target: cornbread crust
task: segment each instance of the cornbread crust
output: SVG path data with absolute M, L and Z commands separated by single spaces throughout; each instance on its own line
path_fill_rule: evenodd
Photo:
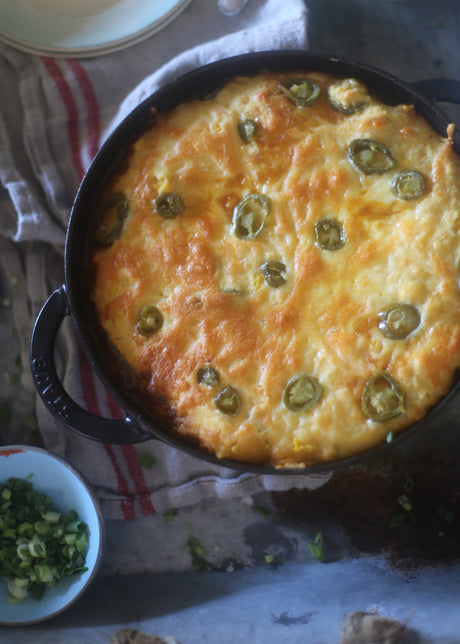
M 453 125 L 443 139 L 408 105 L 386 106 L 364 91 L 365 106 L 348 115 L 333 108 L 328 99 L 328 87 L 338 80 L 321 73 L 266 73 L 249 78 L 236 78 L 212 98 L 184 103 L 167 114 L 158 114 L 155 125 L 135 142 L 125 163 L 103 192 L 103 199 L 115 191 L 125 194 L 130 206 L 120 235 L 109 247 L 94 245 L 90 260 L 91 299 L 108 340 L 124 358 L 152 400 L 163 400 L 174 417 L 172 429 L 212 454 L 237 461 L 287 467 L 324 463 L 359 453 L 400 432 L 419 419 L 450 389 L 455 368 L 460 365 L 460 162 L 452 147 Z M 404 412 L 383 422 L 366 418 L 360 403 L 367 380 L 380 371 L 390 375 L 405 393 Z M 235 233 L 233 222 L 235 207 L 247 194 L 264 194 L 272 203 L 268 223 L 254 239 L 240 239 Z M 348 145 L 354 139 L 372 139 L 387 146 L 397 167 L 383 174 L 362 174 L 347 157 Z M 380 331 L 378 313 L 398 301 L 417 307 L 421 324 L 404 339 L 388 339 Z M 315 377 L 323 387 L 321 398 L 306 411 L 290 411 L 282 400 L 285 384 L 298 373 Z M 314 104 L 299 108 L 280 89 L 280 81 L 288 77 L 311 79 L 320 85 L 322 95 Z M 399 171 L 416 168 L 427 181 L 423 195 L 410 201 L 396 197 L 390 184 Z M 336 250 L 324 250 L 315 241 L 315 222 L 332 217 L 343 226 L 344 245 Z M 161 329 L 148 338 L 136 330 L 141 309 L 154 304 L 164 316 Z M 180 195 L 185 209 L 173 218 L 164 218 L 155 207 L 155 199 L 166 192 Z M 240 407 L 234 415 L 222 413 L 214 403 L 220 389 L 231 385 L 240 396 Z M 277 288 L 267 284 L 259 267 L 268 260 L 284 263 L 286 282 Z M 220 376 L 219 385 L 211 387 L 197 381 L 197 372 L 203 365 L 215 368 Z M 246 118 L 256 123 L 256 136 L 248 142 L 242 141 L 237 125 Z

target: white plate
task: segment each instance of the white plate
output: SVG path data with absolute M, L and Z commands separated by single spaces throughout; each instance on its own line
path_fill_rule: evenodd
M 191 0 L 0 0 L 0 38 L 9 44 L 24 51 L 35 54 L 71 57 L 84 57 L 110 53 L 138 42 L 162 29 L 187 7 Z
M 29 597 L 19 604 L 11 605 L 7 602 L 7 585 L 0 579 L 0 625 L 32 624 L 42 621 L 58 614 L 75 602 L 87 588 L 97 573 L 102 557 L 104 537 L 104 525 L 98 502 L 94 494 L 80 474 L 66 462 L 53 454 L 35 447 L 23 446 L 0 447 L 0 482 L 4 483 L 11 477 L 26 479 L 31 474 L 30 480 L 36 490 L 45 493 L 53 499 L 53 507 L 59 511 L 66 513 L 73 509 L 88 526 L 89 532 L 89 543 L 85 564 L 88 569 L 81 574 L 62 578 L 54 588 L 47 588 L 41 601 Z

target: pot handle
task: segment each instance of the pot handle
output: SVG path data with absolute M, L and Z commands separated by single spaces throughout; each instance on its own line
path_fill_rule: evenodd
M 425 79 L 411 82 L 411 84 L 415 89 L 419 90 L 435 99 L 436 101 L 441 102 L 460 104 L 460 80 L 452 79 Z
M 51 294 L 43 306 L 37 318 L 32 334 L 30 353 L 31 372 L 34 384 L 40 396 L 51 413 L 59 418 L 68 428 L 85 437 L 102 442 L 116 444 L 124 444 L 140 442 L 154 437 L 140 428 L 131 418 L 127 417 L 123 419 L 111 419 L 95 416 L 76 403 L 63 388 L 56 371 L 54 356 L 55 340 L 60 326 L 65 317 L 70 314 L 67 304 L 67 296 L 64 284 Z

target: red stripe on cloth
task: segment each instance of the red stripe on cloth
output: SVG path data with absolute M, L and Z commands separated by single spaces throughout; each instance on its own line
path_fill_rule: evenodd
M 93 85 L 83 65 L 78 61 L 70 58 L 67 62 L 78 83 L 87 106 L 88 126 L 88 152 L 90 159 L 93 159 L 99 149 L 101 129 L 100 122 L 100 111 Z
M 99 149 L 100 141 L 100 111 L 93 85 L 83 65 L 77 59 L 67 59 L 66 61 L 78 83 L 87 107 L 88 127 L 88 151 L 90 158 L 94 157 Z M 113 418 L 122 418 L 124 414 L 112 397 L 107 392 L 107 400 L 110 413 Z M 62 74 L 59 80 L 60 84 L 65 85 L 65 95 L 71 95 L 71 89 Z M 74 104 L 77 117 L 78 119 L 78 114 L 77 105 L 72 98 Z M 79 155 L 79 164 L 82 169 L 81 154 Z M 70 107 L 70 101 L 66 101 L 65 105 Z
M 130 445 L 122 446 L 122 451 L 130 473 L 136 488 L 136 490 L 139 494 L 139 502 L 142 514 L 147 515 L 154 514 L 156 511 L 151 501 L 149 488 L 144 475 L 142 468 L 139 464 L 138 459 L 138 455 L 134 447 Z M 112 418 L 120 417 L 124 417 L 125 415 L 120 407 L 108 392 L 106 392 L 106 400 L 108 408 Z
M 80 181 L 84 174 L 84 168 L 81 161 L 79 132 L 78 109 L 77 104 L 73 96 L 70 88 L 62 72 L 57 63 L 54 59 L 42 56 L 41 60 L 54 82 L 64 104 L 67 115 L 67 130 L 71 151 L 72 161 Z
M 150 515 L 155 513 L 156 511 L 151 501 L 149 488 L 148 486 L 142 469 L 138 462 L 138 455 L 133 445 L 124 445 L 122 448 L 126 463 L 135 484 L 136 488 L 140 495 L 139 500 L 141 510 L 143 515 Z
M 121 419 L 125 417 L 125 414 L 122 409 L 110 394 L 106 390 L 106 401 L 108 410 L 111 418 L 116 419 Z
M 124 519 L 129 520 L 136 518 L 136 515 L 134 505 L 134 498 L 129 496 L 128 497 L 129 491 L 127 485 L 117 461 L 112 445 L 105 444 L 104 446 L 110 460 L 116 476 L 117 477 L 118 491 L 121 494 L 125 494 L 127 498 L 120 500 L 120 505 Z
M 52 58 L 42 57 L 42 62 L 53 80 L 64 104 L 67 114 L 67 129 L 74 167 L 81 180 L 85 172 L 81 154 L 78 105 L 73 95 L 72 90 L 56 61 Z M 94 156 L 99 146 L 100 132 L 99 109 L 94 90 L 90 80 L 81 64 L 69 58 L 67 62 L 78 83 L 86 103 L 88 112 L 89 140 L 89 156 Z M 151 502 L 148 487 L 141 467 L 138 462 L 136 450 L 131 444 L 121 447 L 129 472 L 139 496 L 139 501 L 142 514 L 148 515 L 156 512 Z M 94 374 L 80 347 L 79 368 L 83 395 L 87 409 L 91 413 L 101 416 L 100 408 L 96 393 Z M 117 479 L 117 488 L 119 493 L 127 496 L 129 492 L 129 486 L 117 461 L 114 449 L 110 445 L 104 444 L 105 449 L 109 457 Z M 121 506 L 124 519 L 135 518 L 134 499 L 129 497 L 121 501 Z M 107 401 L 109 405 L 109 411 L 115 411 L 115 402 L 107 393 Z
M 100 416 L 101 414 L 99 405 L 96 394 L 94 379 L 94 373 L 80 347 L 79 348 L 79 370 L 81 381 L 83 398 L 87 410 L 91 413 Z M 120 505 L 124 519 L 131 519 L 135 518 L 134 498 L 129 497 L 129 486 L 117 461 L 113 447 L 108 444 L 103 444 L 112 466 L 117 480 L 117 491 L 128 498 L 120 500 Z
M 134 447 L 130 445 L 122 446 L 122 452 L 137 491 L 139 494 L 139 504 L 143 515 L 149 515 L 157 513 L 151 501 L 149 488 L 144 476 L 143 470 L 138 461 L 138 455 Z M 106 392 L 106 400 L 109 411 L 112 418 L 121 418 L 125 416 L 122 409 L 108 392 Z

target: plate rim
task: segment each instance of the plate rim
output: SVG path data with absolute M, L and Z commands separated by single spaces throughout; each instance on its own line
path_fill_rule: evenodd
M 191 4 L 192 0 L 176 0 L 175 4 L 160 17 L 151 22 L 144 27 L 121 38 L 114 38 L 98 44 L 77 46 L 68 46 L 36 43 L 13 34 L 0 26 L 0 41 L 26 53 L 44 56 L 48 55 L 58 58 L 85 58 L 110 54 L 138 43 L 157 33 L 167 26 L 183 11 Z

